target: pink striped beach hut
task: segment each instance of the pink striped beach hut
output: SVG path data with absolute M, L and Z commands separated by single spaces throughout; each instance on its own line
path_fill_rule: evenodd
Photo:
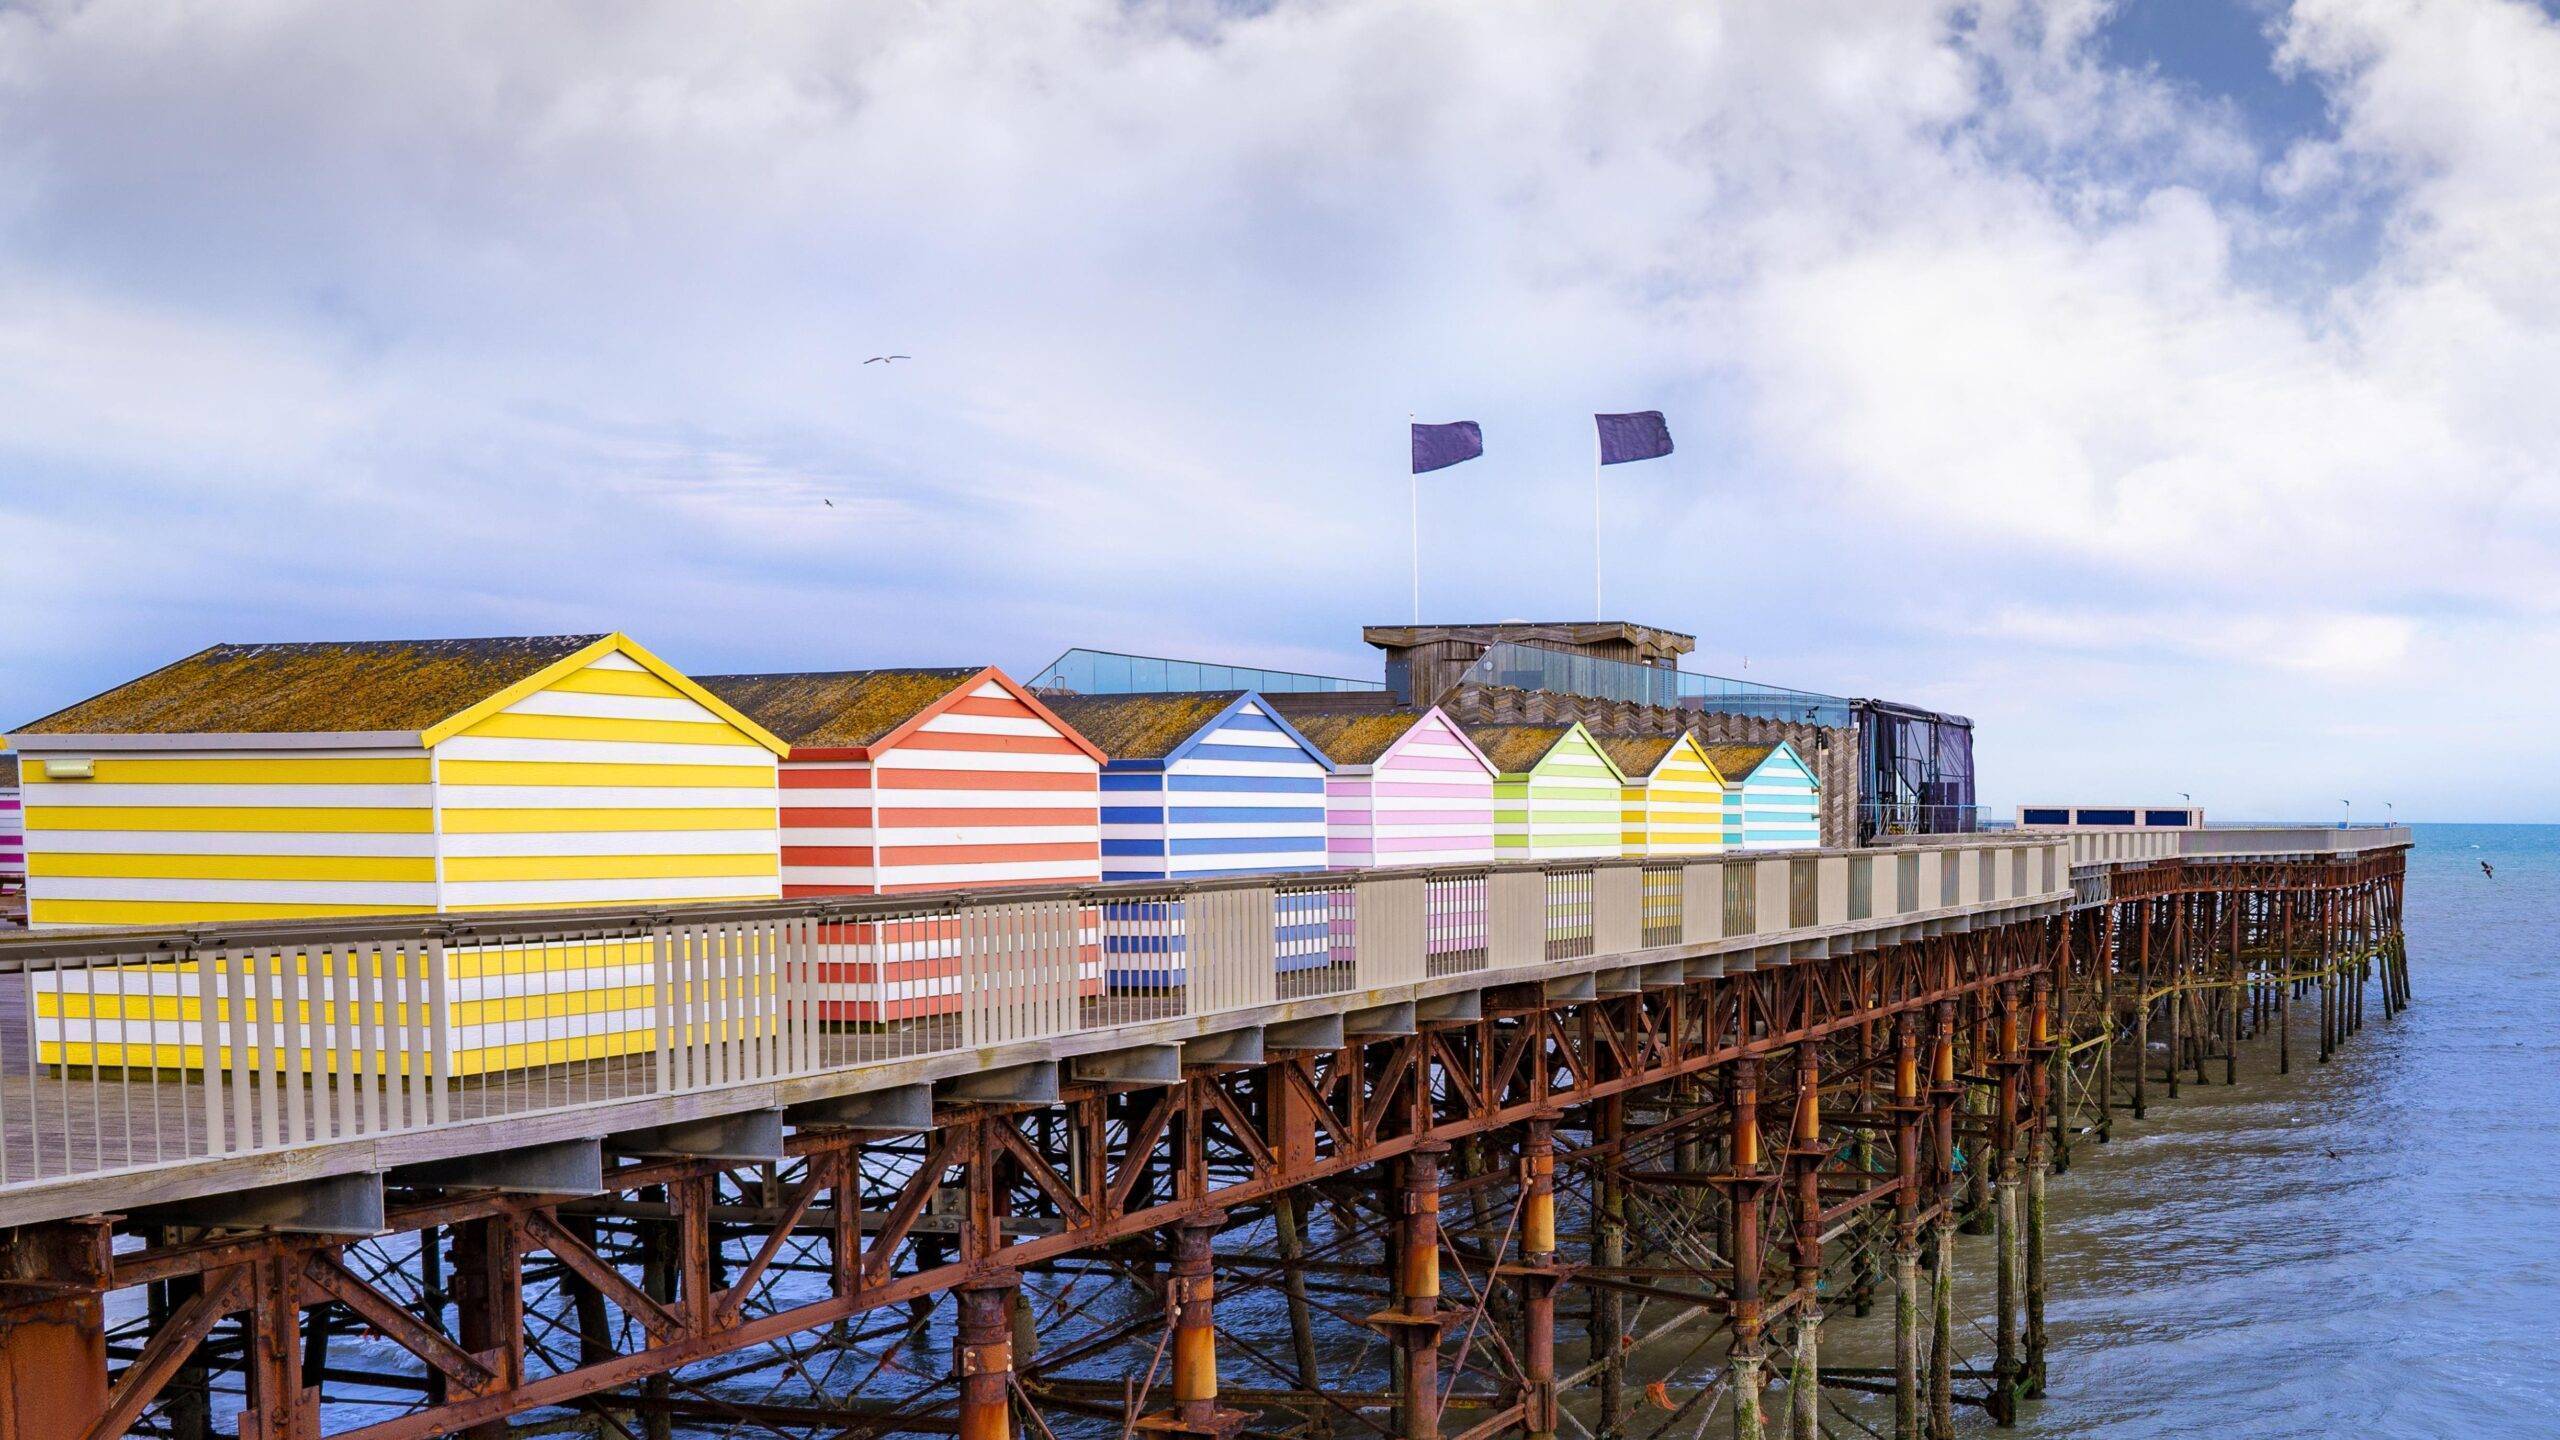
M 17 756 L 0 753 L 0 891 L 15 893 L 23 890 L 26 879 L 23 816 Z
M 1327 863 L 1333 869 L 1410 865 L 1471 865 L 1489 863 L 1493 857 L 1493 770 L 1487 758 L 1447 715 L 1436 707 L 1422 711 L 1299 714 L 1291 717 L 1302 734 L 1333 761 L 1335 769 L 1326 781 Z
M 1302 734 L 1335 764 L 1326 784 L 1327 868 L 1342 870 L 1378 866 L 1483 865 L 1494 859 L 1493 798 L 1495 770 L 1485 755 L 1446 714 L 1436 707 L 1423 711 L 1297 713 L 1290 717 Z M 1426 948 L 1435 966 L 1453 963 L 1484 948 L 1485 899 L 1480 879 L 1433 880 L 1426 890 Z M 1332 949 L 1343 959 L 1353 943 L 1348 917 L 1336 916 Z

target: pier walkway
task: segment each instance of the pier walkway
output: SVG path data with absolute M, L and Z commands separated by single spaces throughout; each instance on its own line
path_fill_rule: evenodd
M 1441 1347 L 1471 1363 L 1411 1264 L 1369 1322 L 1397 1346 L 1396 1430 L 1437 1436 L 1446 1405 L 1485 1405 L 1470 1434 L 1555 1432 L 1554 1301 L 1560 1285 L 1682 1296 L 1732 1334 L 1733 1406 L 1760 1405 L 1764 1341 L 1784 1330 L 1808 1388 L 1816 1299 L 1847 1241 L 1868 1288 L 1960 1216 L 2031 1233 L 2012 1184 L 2032 1171 L 2037 1238 L 2047 1145 L 2075 1131 L 2073 1088 L 2104 1124 L 2123 1076 L 2114 1041 L 2131 1032 L 2137 1094 L 2162 996 L 2229 994 L 2229 1009 L 2166 1010 L 2171 1069 L 2239 1040 L 2318 977 L 2327 1054 L 2329 980 L 2393 955 L 2403 829 L 2012 832 L 1870 847 L 703 906 L 676 911 L 547 912 L 20 935 L 0 945 L 0 1226 L 19 1227 L 0 1278 L 0 1394 L 68 1364 L 83 1418 L 47 1424 L 0 1402 L 0 1438 L 212 1433 L 175 1377 L 238 1376 L 242 1435 L 424 1437 L 557 1405 L 666 1433 L 692 1402 L 638 1382 L 888 1306 L 958 1294 L 962 1360 L 950 1396 L 852 1427 L 1006 1434 L 1000 1413 L 1033 1404 L 996 1352 L 1006 1320 L 976 1305 L 1090 1246 L 1179 1231 L 1169 1262 L 1200 1285 L 1159 1429 L 1232 1434 L 1202 1360 L 1213 1231 L 1232 1213 L 1306 1218 L 1285 1195 L 1383 1165 L 1390 1255 L 1437 1253 L 1438 1155 L 1459 1144 L 1476 1188 L 1520 1182 L 1510 1238 L 1459 1247 L 1523 1291 L 1503 1389 L 1440 1395 Z M 1681 1260 L 1696 1291 L 1586 1225 L 1576 1264 L 1556 1258 L 1557 1128 L 1575 1131 L 1594 1211 L 1646 1172 L 1722 1211 L 1725 1240 Z M 343 1258 L 383 1235 L 447 1240 L 468 1278 L 400 1300 Z M 361 1329 L 417 1386 L 374 1387 L 324 1425 L 331 1333 Z M 582 1339 L 567 1359 L 523 1339 L 530 1257 L 547 1252 Z M 2041 1385 L 2041 1251 L 2035 1252 L 2031 1362 L 2006 1333 L 1981 1404 L 2013 1407 Z M 183 1281 L 109 1365 L 99 1300 L 125 1285 Z M 831 1278 L 815 1297 L 768 1292 L 786 1251 Z M 1962 1375 L 1912 1371 L 1900 1393 L 1942 1405 Z M 859 1408 L 780 1419 L 845 1434 Z M 1678 1141 L 1637 1145 L 1635 1116 Z M 240 1336 L 208 1371 L 208 1336 Z M 1324 1389 L 1302 1364 L 1296 1404 Z

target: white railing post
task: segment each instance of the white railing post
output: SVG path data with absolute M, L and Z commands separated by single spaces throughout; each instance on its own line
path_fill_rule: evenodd
M 1685 864 L 1683 870 L 1681 939 L 1684 944 L 1696 944 L 1723 938 L 1723 864 L 1711 861 Z
M 1420 878 L 1362 879 L 1354 885 L 1355 987 L 1366 990 L 1421 981 L 1427 973 L 1425 910 L 1426 882 Z
M 1643 948 L 1643 868 L 1639 865 L 1625 864 L 1596 867 L 1592 875 L 1593 955 L 1622 954 Z
M 1491 969 L 1516 968 L 1543 962 L 1546 956 L 1547 914 L 1547 876 L 1535 868 L 1502 868 L 1490 873 L 1487 886 L 1487 966 Z
M 1780 858 L 1760 860 L 1754 867 L 1757 885 L 1754 899 L 1755 921 L 1753 934 L 1767 934 L 1792 929 L 1791 898 L 1792 860 Z
M 1212 891 L 1188 897 L 1184 903 L 1188 918 L 1186 982 L 1192 1014 L 1214 1013 L 1271 1003 L 1277 994 L 1276 935 L 1276 892 L 1266 885 L 1247 888 Z

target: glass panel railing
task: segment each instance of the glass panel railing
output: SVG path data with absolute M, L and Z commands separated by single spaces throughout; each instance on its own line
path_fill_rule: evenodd
M 1382 682 L 1261 668 L 1073 648 L 1065 652 L 1030 680 L 1032 690 L 1086 695 L 1241 690 L 1256 690 L 1267 694 L 1376 692 L 1385 689 Z
M 1603 700 L 1793 721 L 1842 729 L 1852 724 L 1850 701 L 1842 697 L 1510 643 L 1489 644 L 1464 679 L 1481 685 L 1578 695 Z

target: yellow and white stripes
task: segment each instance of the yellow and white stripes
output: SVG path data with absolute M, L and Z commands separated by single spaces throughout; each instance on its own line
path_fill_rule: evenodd
M 38 925 L 138 925 L 219 920 L 393 913 L 435 908 L 437 897 L 431 760 L 417 750 L 209 750 L 96 756 L 91 779 L 56 779 L 35 754 L 24 765 L 31 922 Z
M 610 652 L 437 742 L 431 753 L 441 836 L 442 903 L 449 909 L 523 908 L 774 897 L 779 894 L 776 756 L 721 716 L 623 653 Z
M 1714 852 L 1723 849 L 1723 780 L 1691 734 L 1684 734 L 1664 755 L 1647 778 L 1631 782 L 1624 790 L 1625 854 L 1646 857 Z

